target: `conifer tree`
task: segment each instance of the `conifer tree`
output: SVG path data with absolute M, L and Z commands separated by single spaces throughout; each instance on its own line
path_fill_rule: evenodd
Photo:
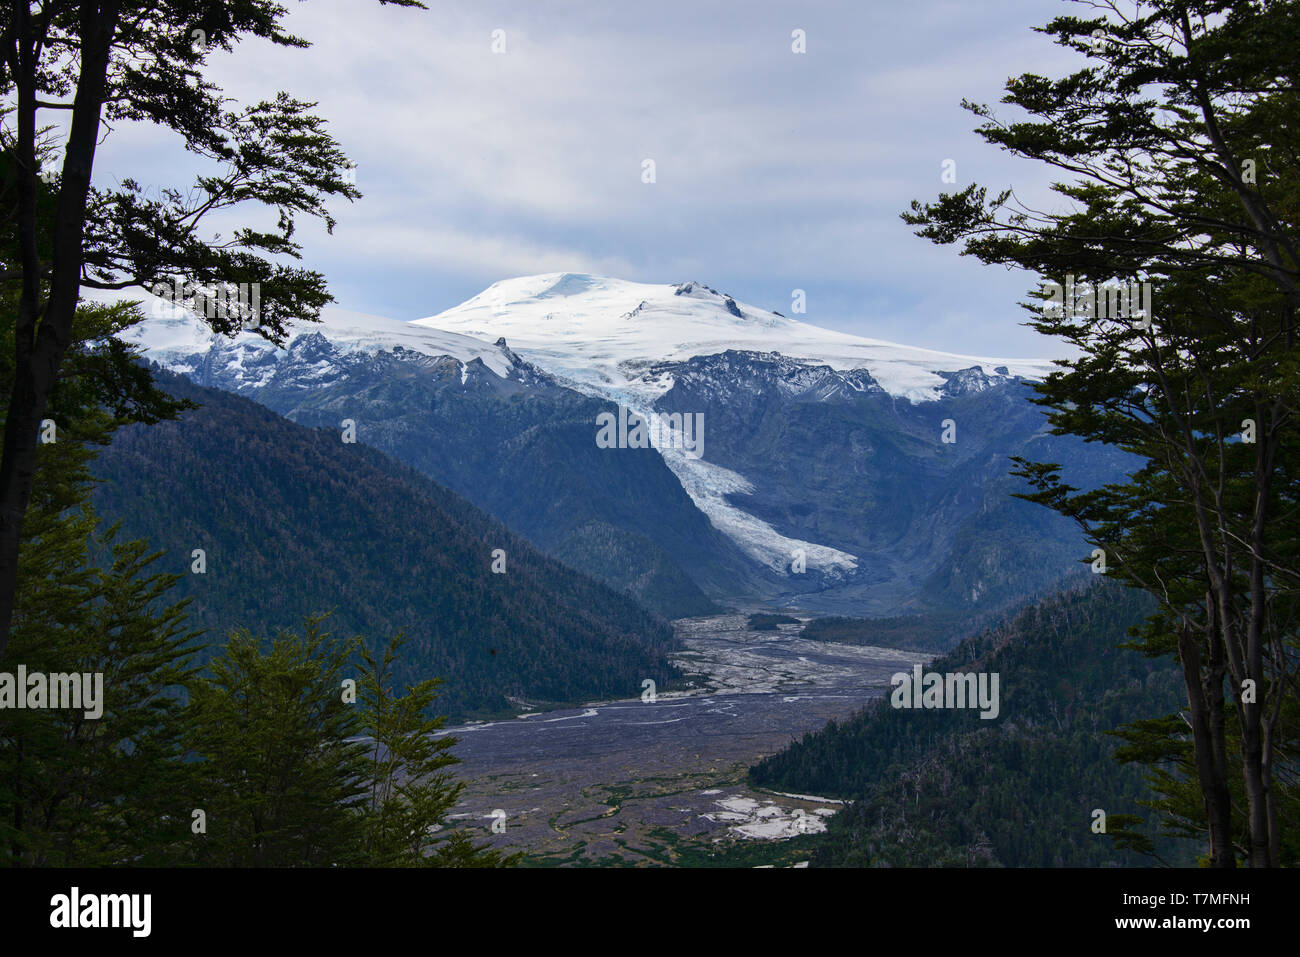
M 362 808 L 368 788 L 362 745 L 356 741 L 361 720 L 344 687 L 357 640 L 333 639 L 322 627 L 323 615 L 306 620 L 302 635 L 283 631 L 270 641 L 260 640 L 245 629 L 234 630 L 222 651 L 191 686 L 189 748 L 199 760 L 197 799 L 208 828 L 196 843 L 196 861 L 213 866 L 240 867 L 351 866 L 366 862 L 362 850 Z
M 447 827 L 447 817 L 466 787 L 446 770 L 460 761 L 449 752 L 458 739 L 444 735 L 436 738 L 446 719 L 428 715 L 442 679 L 428 679 L 411 686 L 401 695 L 394 694 L 392 674 L 406 637 L 395 634 L 378 658 L 362 645 L 360 652 L 363 665 L 358 687 L 366 744 L 370 790 L 366 806 L 365 843 L 366 863 L 372 866 L 494 867 L 512 864 L 518 858 L 475 843 L 467 831 Z

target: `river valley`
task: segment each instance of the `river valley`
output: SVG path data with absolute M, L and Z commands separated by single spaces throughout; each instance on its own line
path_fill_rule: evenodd
M 919 652 L 814 641 L 799 637 L 802 625 L 780 625 L 776 631 L 750 631 L 745 614 L 679 620 L 675 625 L 683 647 L 671 657 L 696 683 L 693 689 L 556 711 L 524 714 L 512 719 L 465 724 L 445 729 L 458 738 L 456 773 L 469 784 L 452 817 L 482 822 L 484 839 L 499 847 L 525 852 L 531 864 L 640 865 L 700 863 L 740 842 L 785 841 L 822 830 L 840 802 L 814 796 L 782 795 L 749 787 L 744 773 L 753 762 L 834 719 L 846 717 L 888 689 L 890 676 L 930 657 Z

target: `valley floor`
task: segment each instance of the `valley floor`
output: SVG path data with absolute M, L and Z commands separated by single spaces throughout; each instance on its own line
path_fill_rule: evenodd
M 748 630 L 743 614 L 680 620 L 676 625 L 684 647 L 673 658 L 695 680 L 695 690 L 660 694 L 652 701 L 632 699 L 448 728 L 460 741 L 454 751 L 463 761 L 456 769 L 469 785 L 453 817 L 482 822 L 486 841 L 526 853 L 530 864 L 707 864 L 711 862 L 795 863 L 806 840 L 800 836 L 820 831 L 839 803 L 811 796 L 785 796 L 750 788 L 745 782 L 746 767 L 833 718 L 844 718 L 887 690 L 890 676 L 929 659 L 921 653 L 810 641 L 797 637 L 801 626 L 783 625 L 777 632 Z

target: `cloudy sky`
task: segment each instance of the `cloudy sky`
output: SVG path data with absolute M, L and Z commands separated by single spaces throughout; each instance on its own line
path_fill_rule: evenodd
M 361 201 L 337 203 L 335 235 L 312 223 L 301 227 L 305 264 L 324 272 L 340 307 L 403 319 L 429 316 L 464 300 L 499 278 L 569 270 L 664 284 L 696 279 L 754 305 L 790 313 L 792 289 L 807 291 L 807 321 L 868 336 L 976 355 L 1047 356 L 1060 348 L 1024 326 L 1019 302 L 1034 278 L 977 262 L 913 236 L 897 216 L 913 200 L 938 196 L 943 161 L 956 161 L 957 188 L 974 181 L 1058 208 L 1048 192 L 1049 170 L 986 146 L 960 100 L 997 104 L 1007 77 L 1026 71 L 1058 76 L 1078 61 L 1030 28 L 1078 8 L 1061 0 L 802 0 L 795 2 L 680 0 L 536 0 L 527 4 L 480 0 L 433 0 L 424 12 L 357 0 L 289 4 L 287 28 L 314 43 L 303 51 L 250 42 L 210 58 L 210 78 L 243 103 L 269 97 L 281 89 L 314 102 L 357 167 Z M 122 126 L 106 139 L 97 159 L 96 181 L 107 185 L 127 175 L 149 184 L 184 186 L 196 168 L 173 136 L 158 129 Z M 806 54 L 792 52 L 792 31 L 805 31 Z M 655 183 L 643 183 L 644 161 L 654 160 Z

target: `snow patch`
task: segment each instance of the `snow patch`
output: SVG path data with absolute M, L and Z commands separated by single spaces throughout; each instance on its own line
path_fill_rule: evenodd
M 821 809 L 811 814 L 799 808 L 789 809 L 779 806 L 773 801 L 760 802 L 752 798 L 732 794 L 714 802 L 721 810 L 704 813 L 700 817 L 713 822 L 730 824 L 729 831 L 746 839 L 765 840 L 781 840 L 805 834 L 823 833 L 826 829 L 824 816 L 834 814 L 833 810 Z
M 228 337 L 212 331 L 201 318 L 163 299 L 144 294 L 142 310 L 148 318 L 120 333 L 118 338 L 141 348 L 148 358 L 174 371 L 188 371 L 192 357 L 209 353 L 215 346 L 228 353 L 239 371 L 246 357 L 274 353 L 279 360 L 288 354 L 288 347 L 304 335 L 321 334 L 341 354 L 387 352 L 399 347 L 429 357 L 451 356 L 462 363 L 462 383 L 468 374 L 463 366 L 477 357 L 496 375 L 506 377 L 513 365 L 500 348 L 476 338 L 449 331 L 420 326 L 413 323 L 334 308 L 323 309 L 321 322 L 292 321 L 286 325 L 289 335 L 281 349 L 253 331 L 242 331 Z

